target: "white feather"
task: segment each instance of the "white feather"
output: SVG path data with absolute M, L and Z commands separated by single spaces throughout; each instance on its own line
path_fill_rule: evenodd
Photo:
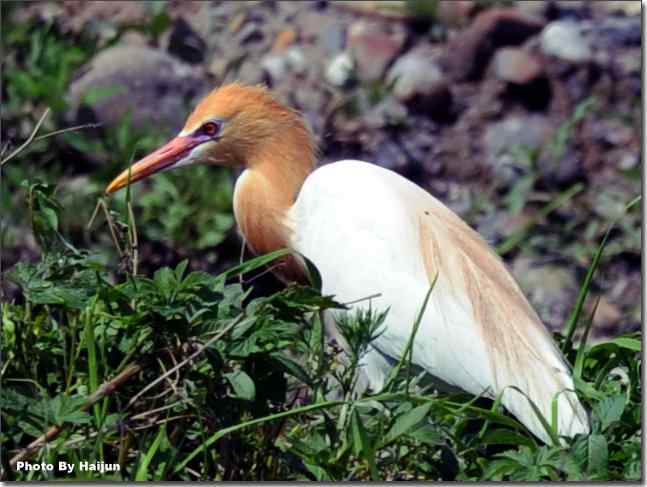
M 379 391 L 393 361 L 398 360 L 405 347 L 413 325 L 430 285 L 430 264 L 438 277 L 414 344 L 413 361 L 440 380 L 474 394 L 495 397 L 503 391 L 503 404 L 539 438 L 548 442 L 548 436 L 525 397 L 507 386 L 516 386 L 531 398 L 550 423 L 552 398 L 558 393 L 558 432 L 566 436 L 589 432 L 587 415 L 573 392 L 561 392 L 574 389 L 571 375 L 558 349 L 500 260 L 483 240 L 437 199 L 398 174 L 368 163 L 348 160 L 325 165 L 308 176 L 288 217 L 288 223 L 293 231 L 291 246 L 314 262 L 322 275 L 323 293 L 335 295 L 338 301 L 351 302 L 379 292 L 380 297 L 372 300 L 373 308 L 390 309 L 383 330 L 364 360 L 363 368 L 370 387 Z M 354 307 L 369 307 L 369 302 L 359 302 Z

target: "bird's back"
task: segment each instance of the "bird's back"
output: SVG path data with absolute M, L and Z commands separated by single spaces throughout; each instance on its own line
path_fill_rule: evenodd
M 442 203 L 413 183 L 393 172 L 362 161 L 341 161 L 319 168 L 307 178 L 289 215 L 289 223 L 293 230 L 291 246 L 314 262 L 322 275 L 323 293 L 335 295 L 340 302 L 354 301 L 373 294 L 381 294 L 370 303 L 373 308 L 390 309 L 382 332 L 363 361 L 371 388 L 380 389 L 392 361 L 399 359 L 433 278 L 438 276 L 414 344 L 413 361 L 441 380 L 472 393 L 495 397 L 504 390 L 503 404 L 535 434 L 546 441 L 548 437 L 527 400 L 513 386 L 524 392 L 534 401 L 546 418 L 551 418 L 551 401 L 557 393 L 559 434 L 570 436 L 588 431 L 587 416 L 574 393 L 561 391 L 574 389 L 570 372 L 555 344 L 502 262 L 482 238 Z M 370 302 L 362 301 L 353 307 L 368 307 Z

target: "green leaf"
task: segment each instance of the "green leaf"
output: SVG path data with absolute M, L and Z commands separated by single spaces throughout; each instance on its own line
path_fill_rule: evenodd
M 166 435 L 166 428 L 164 424 L 159 431 L 155 439 L 148 450 L 145 455 L 141 460 L 135 476 L 135 481 L 144 481 L 148 480 L 148 467 L 156 453 L 163 439 Z
M 231 385 L 236 396 L 242 399 L 249 400 L 253 400 L 255 396 L 255 385 L 251 378 L 243 370 L 237 371 L 225 374 L 225 376 Z
M 272 356 L 275 359 L 284 367 L 285 371 L 298 379 L 305 384 L 311 384 L 311 380 L 308 374 L 304 368 L 299 364 L 293 360 L 285 356 L 280 353 L 273 353 Z
M 601 431 L 605 431 L 609 426 L 620 419 L 625 408 L 626 398 L 624 394 L 619 394 L 606 397 L 594 406 L 593 411 L 594 415 L 601 421 Z
M 386 446 L 387 445 L 401 436 L 408 433 L 411 429 L 423 420 L 428 414 L 433 403 L 429 402 L 420 406 L 419 406 L 404 414 L 400 415 L 381 441 L 381 447 Z
M 599 476 L 606 477 L 608 465 L 608 446 L 606 438 L 602 435 L 598 434 L 594 434 L 588 437 L 588 474 L 592 476 L 601 477 Z
M 640 352 L 642 349 L 642 344 L 640 340 L 632 338 L 626 337 L 616 337 L 609 342 L 614 343 L 620 347 L 637 352 Z
M 366 456 L 366 454 L 370 449 L 370 445 L 365 428 L 357 409 L 353 409 L 351 421 L 352 442 L 354 454 L 358 456 Z

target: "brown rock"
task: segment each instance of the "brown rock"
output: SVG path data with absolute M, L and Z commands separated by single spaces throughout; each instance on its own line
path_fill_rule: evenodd
M 362 81 L 375 81 L 381 78 L 386 68 L 401 50 L 405 41 L 405 34 L 401 32 L 390 33 L 373 24 L 360 21 L 353 24 L 349 30 L 348 44 L 352 56 L 356 63 L 358 78 Z
M 436 16 L 437 20 L 443 24 L 448 25 L 464 25 L 468 23 L 471 16 L 474 12 L 477 6 L 473 0 L 441 0 L 438 2 Z
M 520 84 L 526 84 L 538 78 L 542 73 L 542 65 L 534 56 L 518 48 L 502 48 L 497 51 L 493 60 L 494 72 L 497 77 L 503 81 Z
M 467 30 L 453 38 L 447 46 L 446 61 L 454 77 L 460 80 L 477 79 L 481 77 L 495 50 L 500 47 L 519 45 L 532 36 L 540 32 L 544 26 L 544 22 L 535 18 L 524 15 L 514 9 L 504 8 L 494 8 L 478 14 Z

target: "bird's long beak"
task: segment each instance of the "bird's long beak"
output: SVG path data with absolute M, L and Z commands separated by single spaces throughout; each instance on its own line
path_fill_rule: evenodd
M 105 193 L 110 194 L 132 183 L 158 172 L 171 167 L 189 154 L 191 150 L 203 141 L 187 136 L 178 136 L 152 153 L 140 160 L 117 176 L 106 188 Z

